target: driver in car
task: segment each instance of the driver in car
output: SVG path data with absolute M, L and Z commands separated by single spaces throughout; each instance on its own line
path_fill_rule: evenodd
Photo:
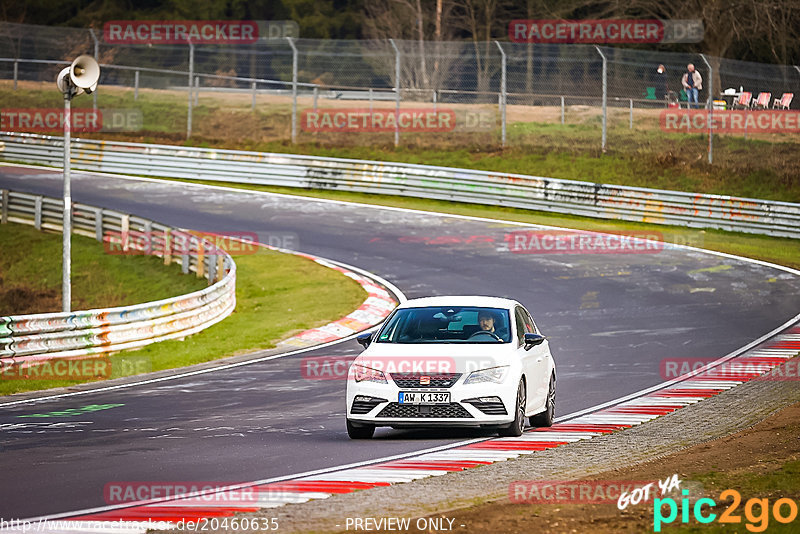
M 479 326 L 481 331 L 495 332 L 495 319 L 492 313 L 485 311 L 481 311 L 478 316 L 478 320 Z

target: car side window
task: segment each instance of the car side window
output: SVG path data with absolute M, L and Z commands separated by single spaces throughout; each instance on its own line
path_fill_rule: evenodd
M 527 328 L 527 332 L 534 333 L 539 333 L 533 320 L 527 310 L 523 310 L 523 317 L 525 324 Z
M 526 327 L 523 315 L 522 309 L 518 307 L 515 310 L 515 319 L 516 325 L 518 346 L 522 345 L 524 341 L 524 335 L 526 332 Z

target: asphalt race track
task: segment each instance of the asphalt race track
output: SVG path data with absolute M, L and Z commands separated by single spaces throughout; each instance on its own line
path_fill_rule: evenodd
M 663 382 L 658 366 L 664 358 L 718 358 L 743 346 L 795 316 L 800 277 L 777 269 L 732 258 L 681 249 L 642 254 L 518 254 L 509 252 L 504 236 L 521 228 L 506 224 L 259 193 L 216 190 L 172 182 L 141 181 L 74 172 L 73 200 L 139 215 L 175 226 L 214 232 L 257 232 L 262 242 L 289 237 L 297 250 L 348 263 L 382 276 L 400 288 L 409 298 L 444 294 L 478 294 L 514 297 L 530 309 L 542 331 L 549 337 L 558 368 L 558 415 L 574 412 Z M 0 408 L 0 472 L 0 517 L 26 518 L 105 505 L 103 485 L 117 481 L 208 481 L 231 482 L 265 479 L 398 454 L 483 435 L 476 431 L 425 432 L 378 429 L 374 441 L 349 441 L 344 426 L 344 381 L 303 379 L 300 372 L 301 357 L 355 354 L 360 347 L 353 340 L 329 348 L 217 372 L 123 389 Z M 0 166 L 0 188 L 61 197 L 61 172 Z M 31 416 L 89 405 L 119 405 L 77 415 Z

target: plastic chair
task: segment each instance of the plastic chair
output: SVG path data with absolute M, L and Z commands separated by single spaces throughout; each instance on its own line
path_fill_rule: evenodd
M 733 109 L 741 108 L 745 109 L 749 108 L 751 103 L 752 97 L 752 92 L 740 92 L 738 99 L 733 103 Z
M 786 110 L 790 109 L 790 107 L 793 97 L 793 93 L 783 93 L 781 99 L 774 99 L 773 104 L 773 109 L 779 108 Z
M 771 100 L 772 94 L 768 92 L 760 92 L 756 100 L 752 105 L 754 109 L 768 109 Z

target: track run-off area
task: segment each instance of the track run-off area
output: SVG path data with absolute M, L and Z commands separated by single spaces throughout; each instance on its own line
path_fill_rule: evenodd
M 683 247 L 611 254 L 561 253 L 534 254 L 511 250 L 508 234 L 538 227 L 516 223 L 167 181 L 73 172 L 72 200 L 141 216 L 173 226 L 215 233 L 255 232 L 264 243 L 290 234 L 297 251 L 342 262 L 383 277 L 410 298 L 434 295 L 491 295 L 515 298 L 527 307 L 550 342 L 558 373 L 557 417 L 579 412 L 665 382 L 663 362 L 722 358 L 796 318 L 800 281 L 799 272 L 742 258 Z M 281 478 L 440 447 L 492 434 L 475 430 L 434 431 L 378 429 L 373 440 L 352 442 L 345 431 L 345 380 L 320 380 L 305 376 L 300 368 L 303 357 L 348 357 L 359 353 L 360 345 L 351 340 L 259 362 L 117 389 L 17 403 L 0 402 L 0 465 L 5 481 L 0 488 L 0 518 L 30 518 L 107 506 L 104 490 L 109 483 L 132 481 L 209 481 L 230 483 Z M 61 196 L 61 171 L 19 166 L 0 166 L 0 188 L 57 197 Z M 85 410 L 88 405 L 106 409 Z

